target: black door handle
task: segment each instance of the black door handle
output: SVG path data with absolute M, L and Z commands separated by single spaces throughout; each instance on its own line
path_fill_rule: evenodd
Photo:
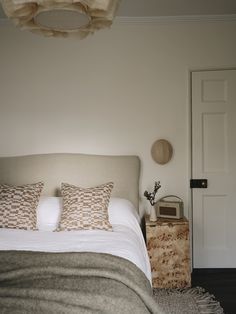
M 207 179 L 191 179 L 190 182 L 190 188 L 206 188 L 208 187 L 208 183 Z

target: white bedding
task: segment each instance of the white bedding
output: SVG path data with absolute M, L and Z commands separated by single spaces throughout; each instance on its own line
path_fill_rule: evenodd
M 140 219 L 132 203 L 124 199 L 118 198 L 111 198 L 108 209 L 110 224 L 111 222 L 114 231 L 92 230 L 67 231 L 53 232 L 57 226 L 62 208 L 62 203 L 61 198 L 55 197 L 43 197 L 40 201 L 37 212 L 38 227 L 39 231 L 32 231 L 28 230 L 0 228 L 0 250 L 19 250 L 49 252 L 92 252 L 112 254 L 129 260 L 138 266 L 145 274 L 151 283 L 151 275 L 150 264 L 144 240 L 140 226 Z
M 50 252 L 80 252 L 86 251 L 102 253 L 106 253 L 122 257 L 129 260 L 138 266 L 145 274 L 151 283 L 151 278 L 150 265 L 144 241 L 142 234 L 138 232 L 138 227 L 136 232 L 132 229 L 126 226 L 120 225 L 113 225 L 113 232 L 109 232 L 100 230 L 87 230 L 64 232 L 38 231 L 15 230 L 11 229 L 0 229 L 0 250 L 24 250 Z

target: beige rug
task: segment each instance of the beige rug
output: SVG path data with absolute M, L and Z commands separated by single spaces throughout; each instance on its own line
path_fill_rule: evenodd
M 171 290 L 163 289 L 153 289 L 154 297 L 163 311 L 167 314 L 223 314 L 224 312 L 218 301 L 216 301 L 214 296 L 210 294 L 200 287 L 195 288 L 179 289 L 169 289 Z

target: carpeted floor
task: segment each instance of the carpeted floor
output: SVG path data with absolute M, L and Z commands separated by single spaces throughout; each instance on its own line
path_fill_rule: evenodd
M 153 289 L 154 297 L 160 306 L 166 314 L 225 314 L 222 308 L 213 295 L 211 295 L 202 288 L 200 286 L 195 288 L 179 289 L 166 290 L 168 289 Z

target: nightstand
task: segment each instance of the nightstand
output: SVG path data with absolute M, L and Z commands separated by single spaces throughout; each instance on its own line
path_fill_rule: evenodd
M 146 241 L 148 253 L 150 259 L 152 274 L 152 282 L 154 288 L 182 288 L 191 286 L 190 256 L 189 229 L 189 221 L 185 218 L 176 220 L 172 219 L 158 218 L 157 222 L 151 222 L 148 215 L 145 218 L 146 234 Z

